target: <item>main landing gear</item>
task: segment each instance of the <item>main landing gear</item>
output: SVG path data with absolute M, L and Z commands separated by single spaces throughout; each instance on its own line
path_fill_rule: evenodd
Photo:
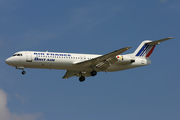
M 82 75 L 79 79 L 80 83 L 81 82 L 85 81 L 85 77 L 83 76 Z
M 91 76 L 96 76 L 97 74 L 98 73 L 94 70 L 91 72 Z
M 79 81 L 81 82 L 85 81 L 85 78 L 82 74 L 80 78 L 79 76 Z M 98 73 L 94 70 L 90 73 L 92 77 L 93 76 L 96 76 L 97 74 Z
M 26 74 L 26 73 L 23 69 L 22 74 L 22 75 Z

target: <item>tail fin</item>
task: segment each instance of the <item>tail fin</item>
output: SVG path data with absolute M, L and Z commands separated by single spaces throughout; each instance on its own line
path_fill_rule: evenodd
M 152 53 L 155 47 L 155 45 L 151 45 L 147 44 L 153 41 L 143 41 L 139 46 L 134 53 L 135 56 L 138 57 L 150 57 L 150 56 Z
M 160 44 L 160 42 L 162 42 L 173 38 L 174 37 L 170 37 L 168 38 L 162 39 L 154 41 L 150 41 L 146 40 L 148 41 L 143 41 L 136 50 L 133 54 L 135 55 L 133 56 L 140 57 L 150 57 L 156 45 Z

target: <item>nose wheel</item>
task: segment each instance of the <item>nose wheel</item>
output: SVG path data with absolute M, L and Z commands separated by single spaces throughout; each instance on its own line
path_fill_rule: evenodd
M 26 74 L 26 73 L 23 69 L 22 74 L 22 75 Z

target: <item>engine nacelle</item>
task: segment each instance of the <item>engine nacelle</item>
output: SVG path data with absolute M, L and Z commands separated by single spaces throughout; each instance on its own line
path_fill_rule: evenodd
M 119 61 L 123 63 L 131 63 L 135 62 L 135 59 L 134 59 L 129 56 L 123 55 L 119 55 L 117 56 L 116 56 L 118 60 Z

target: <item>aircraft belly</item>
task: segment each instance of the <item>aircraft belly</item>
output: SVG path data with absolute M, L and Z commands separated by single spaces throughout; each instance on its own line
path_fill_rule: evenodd
M 121 64 L 123 65 L 117 64 L 115 64 L 111 66 L 104 71 L 109 72 L 111 72 L 124 70 L 138 67 L 144 66 L 145 65 L 135 64 Z
M 105 70 L 107 72 L 119 71 L 123 69 L 124 68 L 123 65 L 119 65 L 113 64 L 115 65 L 112 65 Z

